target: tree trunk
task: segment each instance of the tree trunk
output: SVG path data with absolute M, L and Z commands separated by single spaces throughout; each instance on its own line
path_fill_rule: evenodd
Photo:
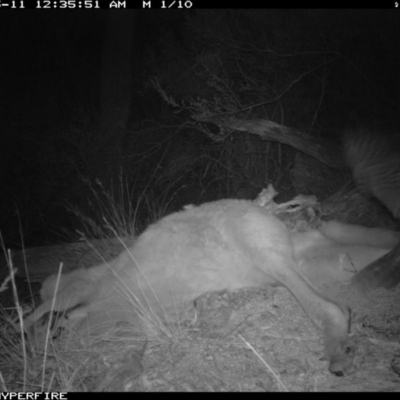
M 246 132 L 260 136 L 263 139 L 282 143 L 290 146 L 314 158 L 323 164 L 331 168 L 341 169 L 346 168 L 342 154 L 341 144 L 333 141 L 326 138 L 320 139 L 308 135 L 303 132 L 298 131 L 268 120 L 240 120 L 236 118 L 227 116 L 221 116 L 199 117 L 193 116 L 198 122 L 214 124 L 222 128 L 226 128 Z

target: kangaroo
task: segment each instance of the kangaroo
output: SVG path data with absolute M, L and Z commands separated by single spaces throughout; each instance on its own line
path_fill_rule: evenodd
M 111 263 L 74 271 L 61 277 L 51 276 L 44 283 L 41 291 L 42 303 L 25 321 L 26 330 L 54 307 L 58 311 L 72 310 L 62 322 L 62 326 L 79 330 L 84 326 L 92 332 L 102 332 L 109 323 L 137 318 L 143 307 L 164 319 L 174 318 L 184 306 L 192 306 L 195 299 L 207 292 L 273 285 L 283 285 L 292 292 L 316 326 L 321 329 L 324 340 L 324 354 L 329 363 L 329 371 L 340 376 L 352 370 L 356 344 L 349 338 L 350 312 L 348 308 L 330 301 L 319 294 L 316 287 L 325 283 L 350 280 L 364 287 L 384 286 L 390 288 L 400 282 L 400 233 L 378 229 L 371 229 L 334 222 L 323 222 L 319 228 L 303 232 L 292 232 L 274 215 L 261 205 L 249 201 L 220 200 L 174 213 L 149 226 L 132 247 L 125 251 Z M 391 139 L 375 137 L 367 132 L 346 134 L 344 144 L 347 163 L 352 169 L 355 181 L 364 191 L 369 192 L 383 203 L 396 217 L 400 219 L 400 159 Z M 54 295 L 56 286 L 58 290 L 55 300 Z
M 332 222 L 324 222 L 319 229 L 292 233 L 283 222 L 264 208 L 250 201 L 238 200 L 220 200 L 195 207 L 191 206 L 184 210 L 165 217 L 145 230 L 133 245 L 111 263 L 85 269 L 79 269 L 60 277 L 52 276 L 45 281 L 41 290 L 42 304 L 25 321 L 26 330 L 37 321 L 55 305 L 54 309 L 60 311 L 75 308 L 64 321 L 65 326 L 76 329 L 83 325 L 88 326 L 93 332 L 102 330 L 106 323 L 136 318 L 140 308 L 144 307 L 164 319 L 174 318 L 183 307 L 192 306 L 198 297 L 208 292 L 272 285 L 283 285 L 294 295 L 316 326 L 321 329 L 324 341 L 324 356 L 328 360 L 330 372 L 339 376 L 349 372 L 353 368 L 354 342 L 349 338 L 350 322 L 350 312 L 348 308 L 330 301 L 318 293 L 314 285 L 339 280 L 348 280 L 367 264 L 387 253 L 399 242 L 400 236 L 394 232 L 345 225 Z M 58 282 L 58 292 L 56 300 L 52 299 Z

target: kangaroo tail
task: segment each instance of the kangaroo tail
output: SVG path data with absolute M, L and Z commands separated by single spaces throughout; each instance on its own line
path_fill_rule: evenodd
M 378 135 L 365 130 L 355 132 L 347 132 L 344 137 L 344 143 L 345 155 L 348 166 L 352 169 L 354 179 L 359 187 L 365 192 L 372 195 L 382 202 L 397 219 L 400 219 L 400 134 L 394 135 Z
M 395 217 L 400 220 L 400 135 L 379 135 L 366 131 L 348 132 L 344 138 L 344 147 L 347 164 L 351 167 L 354 179 L 359 187 L 364 191 L 372 195 L 382 202 Z M 357 285 L 367 289 L 380 287 L 391 288 L 400 283 L 400 244 L 397 244 L 389 253 L 367 266 L 358 274 L 354 278 L 353 282 Z

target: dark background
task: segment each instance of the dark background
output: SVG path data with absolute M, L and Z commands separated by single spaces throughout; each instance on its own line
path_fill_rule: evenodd
M 266 119 L 287 126 L 319 139 L 327 138 L 339 141 L 345 128 L 362 126 L 383 132 L 396 130 L 399 122 L 400 18 L 399 10 L 128 10 L 111 12 L 106 10 L 8 10 L 0 15 L 0 154 L 0 229 L 5 245 L 13 248 L 77 240 L 84 220 L 110 230 L 110 224 L 120 235 L 134 225 L 140 229 L 155 218 L 189 203 L 197 204 L 222 198 L 253 198 L 271 182 L 283 196 L 291 197 L 300 191 L 293 181 L 299 152 L 290 146 L 265 140 L 245 132 L 226 131 L 221 133 L 217 127 L 197 123 L 193 116 L 223 114 L 244 120 Z M 338 190 L 343 182 L 343 171 L 337 171 L 339 180 L 301 186 L 303 194 L 317 194 L 321 200 Z M 95 229 L 87 235 L 101 235 Z

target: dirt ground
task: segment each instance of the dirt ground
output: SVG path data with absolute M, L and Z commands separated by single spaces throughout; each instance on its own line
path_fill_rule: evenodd
M 353 326 L 358 345 L 357 364 L 359 369 L 349 376 L 335 377 L 328 372 L 326 361 L 321 360 L 322 350 L 321 335 L 292 295 L 284 287 L 265 290 L 245 290 L 229 294 L 225 293 L 209 295 L 200 300 L 201 305 L 198 319 L 192 328 L 187 330 L 187 338 L 178 343 L 162 345 L 148 345 L 142 357 L 142 373 L 137 378 L 133 390 L 168 391 L 395 391 L 400 390 L 400 344 L 398 340 L 400 331 L 400 290 L 389 292 L 377 291 L 368 298 L 347 285 L 335 285 L 323 291 L 331 297 L 351 305 L 356 314 Z
M 354 312 L 353 330 L 358 346 L 356 361 L 357 370 L 349 376 L 337 377 L 329 374 L 327 361 L 321 359 L 323 349 L 320 331 L 314 326 L 294 297 L 284 288 L 270 288 L 266 290 L 241 290 L 231 294 L 224 292 L 205 295 L 196 302 L 197 315 L 187 315 L 181 322 L 174 339 L 158 340 L 133 339 L 124 333 L 122 340 L 127 344 L 121 348 L 121 342 L 109 342 L 91 354 L 96 354 L 96 368 L 87 369 L 79 390 L 112 391 L 202 391 L 210 392 L 231 391 L 290 391 L 400 391 L 400 344 L 398 340 L 400 330 L 399 289 L 389 292 L 381 290 L 367 296 L 348 285 L 336 285 L 323 289 L 326 295 L 351 305 Z
M 146 338 L 126 330 L 117 338 L 103 340 L 89 346 L 64 343 L 56 358 L 49 357 L 46 363 L 46 376 L 60 372 L 60 359 L 73 370 L 79 370 L 79 379 L 71 379 L 67 387 L 60 385 L 58 389 L 100 391 L 289 391 L 400 391 L 400 288 L 391 291 L 379 290 L 366 294 L 361 292 L 349 285 L 336 284 L 329 287 L 320 288 L 321 292 L 340 303 L 349 305 L 353 311 L 353 335 L 358 344 L 356 360 L 357 370 L 349 376 L 337 377 L 329 374 L 327 361 L 321 359 L 323 349 L 321 334 L 289 291 L 284 288 L 248 289 L 230 293 L 224 292 L 205 295 L 196 302 L 196 311 L 184 316 L 178 327 L 169 327 L 175 334 L 165 338 Z

